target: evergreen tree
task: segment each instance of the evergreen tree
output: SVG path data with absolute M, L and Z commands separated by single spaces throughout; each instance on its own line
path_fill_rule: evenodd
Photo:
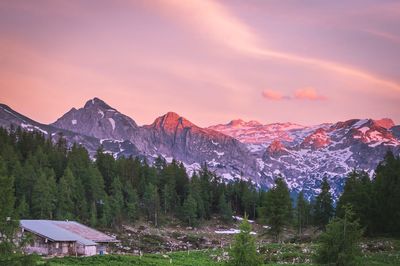
M 303 230 L 309 223 L 309 219 L 310 215 L 309 210 L 310 212 L 309 203 L 305 200 L 304 195 L 304 193 L 301 191 L 298 196 L 296 204 L 296 223 L 298 230 L 298 234 L 302 235 Z
M 96 204 L 94 201 L 91 206 L 90 213 L 90 224 L 92 227 L 96 227 L 97 225 L 97 211 Z
M 337 265 L 339 266 L 356 265 L 357 256 L 360 255 L 360 251 L 359 242 L 362 235 L 362 231 L 357 220 L 354 220 L 354 214 L 348 205 L 344 210 L 344 218 L 335 218 L 329 222 L 330 223 L 326 226 L 326 230 L 320 237 L 320 245 L 317 251 L 317 255 L 316 259 L 318 263 L 326 265 Z
M 149 183 L 146 187 L 143 197 L 144 205 L 145 206 L 148 219 L 153 221 L 155 226 L 158 226 L 160 203 L 159 195 L 157 189 L 158 188 L 151 183 Z
M 111 224 L 113 219 L 112 218 L 112 211 L 110 205 L 109 197 L 106 196 L 104 200 L 100 202 L 101 208 L 100 206 L 101 213 L 100 215 L 98 214 L 100 218 L 100 225 L 104 227 L 109 227 Z
M 111 187 L 110 204 L 111 208 L 112 220 L 112 224 L 115 225 L 120 224 L 122 220 L 123 213 L 124 201 L 122 189 L 122 185 L 119 179 L 120 178 L 115 178 L 112 182 Z
M 6 175 L 6 167 L 1 157 L 0 158 L 0 256 L 6 254 L 11 254 L 15 250 L 15 246 L 13 241 L 14 235 L 18 227 L 18 223 L 14 208 L 15 200 L 14 193 L 15 193 L 13 185 L 14 181 L 13 177 Z
M 58 186 L 58 198 L 57 215 L 58 219 L 64 220 L 67 219 L 72 220 L 74 217 L 74 211 L 75 201 L 74 199 L 76 191 L 76 182 L 71 170 L 68 168 L 66 168 L 62 177 L 60 178 Z
M 226 198 L 224 193 L 223 193 L 220 195 L 218 207 L 219 209 L 219 213 L 221 217 L 221 218 L 224 222 L 228 223 L 232 221 L 232 209 L 230 205 L 230 204 L 227 203 Z
M 236 235 L 233 246 L 230 252 L 230 258 L 229 265 L 236 266 L 256 266 L 261 265 L 261 261 L 256 249 L 255 239 L 251 234 L 251 226 L 247 219 L 246 215 L 243 221 L 240 226 L 240 233 Z
M 197 205 L 194 199 L 190 193 L 189 193 L 188 197 L 185 199 L 182 208 L 182 213 L 184 221 L 189 225 L 192 226 L 196 225 L 197 221 L 196 208 Z
M 265 202 L 267 217 L 267 222 L 271 227 L 271 231 L 275 236 L 277 241 L 280 242 L 279 238 L 284 226 L 290 223 L 292 218 L 292 205 L 288 188 L 286 184 L 281 177 L 275 180 L 275 186 L 267 192 L 266 197 L 266 204 Z
M 39 177 L 35 184 L 33 188 L 32 197 L 32 209 L 34 218 L 45 219 L 53 219 L 53 213 L 55 209 L 56 205 L 55 206 L 56 200 L 56 185 L 54 175 L 51 171 L 42 171 L 39 175 Z
M 392 152 L 389 151 L 382 162 L 378 166 L 376 169 L 376 176 L 373 182 L 372 205 L 373 210 L 371 211 L 370 220 L 372 223 L 373 233 L 380 234 L 400 236 L 400 161 L 400 156 L 394 156 Z
M 29 217 L 29 206 L 27 202 L 26 201 L 25 196 L 21 196 L 23 197 L 19 200 L 19 202 L 16 212 L 17 210 L 18 217 L 24 219 L 30 218 Z
M 127 216 L 130 222 L 135 222 L 139 217 L 139 201 L 138 194 L 135 188 L 134 190 L 132 187 L 133 186 L 127 185 L 127 189 L 126 187 L 127 193 L 126 204 Z
M 332 197 L 330 191 L 330 186 L 328 182 L 326 177 L 324 177 L 321 186 L 321 190 L 320 194 L 316 197 L 314 208 L 314 223 L 321 228 L 324 228 L 325 226 L 329 221 L 333 215 L 334 212 L 333 203 Z
M 367 233 L 371 233 L 372 219 L 372 212 L 373 198 L 372 183 L 367 173 L 363 171 L 352 171 L 348 176 L 345 183 L 344 190 L 338 201 L 336 209 L 336 216 L 343 218 L 345 213 L 345 209 L 343 207 L 347 205 L 351 205 L 355 216 L 359 221 L 362 227 L 366 228 Z

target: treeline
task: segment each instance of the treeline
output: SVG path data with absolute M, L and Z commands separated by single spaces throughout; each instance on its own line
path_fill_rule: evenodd
M 183 164 L 176 161 L 169 163 L 159 157 L 151 167 L 146 161 L 138 158 L 116 158 L 99 148 L 93 161 L 84 147 L 76 144 L 69 148 L 62 137 L 56 143 L 37 132 L 27 132 L 20 129 L 12 130 L 0 129 L 0 175 L 3 181 L 8 183 L 7 189 L 12 191 L 12 199 L 4 199 L 5 204 L 11 205 L 12 213 L 8 212 L 8 216 L 23 219 L 63 219 L 76 220 L 96 226 L 105 227 L 115 226 L 125 222 L 132 223 L 139 219 L 145 219 L 157 226 L 163 223 L 167 217 L 173 215 L 189 225 L 194 226 L 216 215 L 226 221 L 231 221 L 233 212 L 239 215 L 247 213 L 251 219 L 255 218 L 260 196 L 258 191 L 250 182 L 240 181 L 226 184 L 216 175 L 203 166 L 201 170 L 189 177 Z M 0 189 L 0 198 L 7 194 L 2 192 L 7 187 L 3 185 Z
M 297 198 L 294 209 L 291 209 L 289 194 L 286 184 L 281 178 L 276 179 L 275 187 L 266 192 L 261 193 L 266 197 L 263 206 L 259 208 L 258 216 L 262 217 L 266 217 L 266 221 L 272 228 L 278 239 L 283 227 L 293 225 L 298 229 L 298 233 L 301 234 L 303 229 L 312 226 L 316 226 L 324 230 L 326 225 L 334 218 L 344 218 L 346 214 L 346 210 L 351 209 L 351 213 L 354 213 L 354 219 L 359 222 L 365 235 L 370 236 L 400 236 L 400 157 L 395 155 L 389 150 L 383 160 L 377 167 L 372 180 L 366 171 L 352 171 L 347 177 L 343 193 L 339 198 L 335 209 L 330 190 L 330 186 L 325 177 L 322 182 L 319 195 L 310 202 L 304 199 L 304 195 L 301 191 Z M 265 210 L 266 214 L 262 215 Z
M 242 216 L 246 214 L 250 219 L 256 219 L 261 223 L 268 224 L 278 240 L 284 227 L 296 227 L 299 234 L 308 226 L 316 226 L 323 229 L 333 216 L 343 217 L 343 207 L 350 205 L 368 234 L 400 234 L 400 159 L 389 152 L 378 167 L 372 180 L 365 172 L 354 171 L 349 175 L 342 195 L 335 210 L 327 178 L 322 179 L 320 194 L 310 202 L 306 200 L 302 191 L 294 201 L 290 198 L 290 191 L 282 178 L 277 178 L 274 187 L 267 191 L 258 190 L 251 182 L 237 181 L 226 184 L 204 165 L 200 170 L 189 177 L 183 164 L 176 161 L 168 163 L 162 158 L 157 158 L 151 167 L 145 160 L 137 158 L 116 158 L 99 148 L 93 161 L 84 147 L 76 144 L 69 148 L 62 137 L 55 143 L 38 132 L 27 132 L 20 129 L 10 130 L 0 129 L 0 200 L 2 205 L 0 215 L 28 219 L 63 219 L 76 220 L 99 227 L 117 226 L 123 223 L 133 223 L 139 219 L 151 221 L 155 226 L 161 225 L 171 216 L 179 218 L 186 224 L 195 226 L 215 216 L 226 222 L 231 222 L 233 214 Z

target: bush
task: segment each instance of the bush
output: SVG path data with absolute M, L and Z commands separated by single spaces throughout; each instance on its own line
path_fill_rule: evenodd
M 360 228 L 358 221 L 353 219 L 354 215 L 350 207 L 345 207 L 345 213 L 344 218 L 336 218 L 330 221 L 326 228 L 326 232 L 323 233 L 320 238 L 320 245 L 317 251 L 316 261 L 321 264 L 336 265 L 340 266 L 357 265 L 357 257 L 360 253 L 359 241 L 362 235 L 362 231 Z
M 257 266 L 261 265 L 261 261 L 256 249 L 255 241 L 254 237 L 250 234 L 251 232 L 251 226 L 246 217 L 243 221 L 240 226 L 240 233 L 236 235 L 235 240 L 230 256 L 231 256 L 230 265 L 235 266 L 244 266 L 242 265 L 251 266 Z

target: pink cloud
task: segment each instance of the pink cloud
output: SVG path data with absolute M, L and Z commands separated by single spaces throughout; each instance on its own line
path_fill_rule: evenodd
M 287 99 L 287 96 L 284 96 L 281 92 L 273 90 L 264 90 L 262 93 L 262 94 L 265 99 L 278 101 L 281 100 Z
M 313 88 L 303 88 L 295 91 L 294 96 L 295 99 L 304 100 L 325 100 L 326 98 L 325 96 L 321 95 Z
M 307 88 L 297 89 L 294 93 L 293 95 L 285 95 L 280 92 L 276 90 L 272 90 L 268 89 L 263 91 L 262 94 L 265 99 L 270 100 L 278 101 L 285 100 L 294 100 L 292 99 L 301 100 L 326 100 L 326 97 L 318 93 L 314 88 L 308 87 Z

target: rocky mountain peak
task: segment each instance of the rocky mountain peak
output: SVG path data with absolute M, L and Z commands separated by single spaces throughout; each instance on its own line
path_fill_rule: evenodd
M 241 119 L 236 119 L 231 121 L 225 126 L 236 127 L 255 127 L 262 126 L 262 124 L 255 120 L 252 120 L 247 122 Z
M 195 125 L 185 118 L 181 116 L 174 112 L 169 112 L 164 115 L 156 119 L 151 126 L 151 127 L 161 129 L 163 129 L 167 131 L 173 131 L 178 128 L 181 128 L 196 127 Z
M 277 140 L 274 140 L 268 147 L 267 149 L 269 153 L 270 153 L 274 154 L 283 152 L 285 150 L 285 146 L 283 145 L 281 141 Z
M 389 129 L 395 126 L 395 124 L 392 119 L 388 118 L 384 118 L 377 120 L 373 120 L 373 122 L 377 125 L 387 129 Z
M 327 134 L 326 130 L 322 128 L 320 128 L 316 130 L 304 139 L 305 140 L 301 143 L 301 147 L 304 148 L 310 148 L 317 149 L 322 148 L 330 144 L 330 138 Z
M 107 110 L 108 109 L 116 110 L 110 106 L 102 100 L 96 97 L 94 98 L 89 100 L 85 103 L 84 108 L 85 109 L 98 108 Z
M 245 121 L 241 119 L 235 119 L 231 121 L 227 124 L 230 126 L 236 127 L 241 126 L 245 123 Z

